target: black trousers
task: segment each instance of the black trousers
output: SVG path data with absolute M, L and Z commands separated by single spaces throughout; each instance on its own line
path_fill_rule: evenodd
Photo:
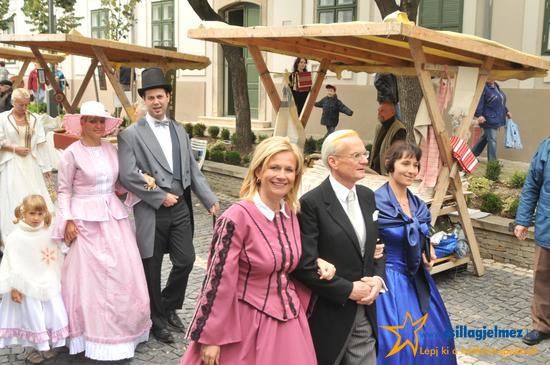
M 192 240 L 192 231 L 190 211 L 183 197 L 180 197 L 178 203 L 168 208 L 163 206 L 157 210 L 156 217 L 155 239 L 153 256 L 142 260 L 149 292 L 151 313 L 151 319 L 155 328 L 163 328 L 167 327 L 166 312 L 172 310 L 181 309 L 184 301 L 188 279 L 195 260 L 195 252 Z M 161 291 L 161 273 L 163 257 L 166 252 L 169 253 L 172 266 L 165 288 Z

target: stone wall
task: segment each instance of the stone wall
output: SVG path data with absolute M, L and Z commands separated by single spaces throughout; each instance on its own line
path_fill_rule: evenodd
M 203 173 L 206 177 L 213 191 L 233 197 L 238 199 L 240 189 L 247 170 L 246 168 L 220 163 L 209 161 L 205 161 L 202 170 Z
M 480 250 L 482 258 L 492 259 L 497 262 L 507 263 L 526 268 L 533 269 L 534 253 L 535 242 L 534 241 L 534 233 L 532 227 L 528 233 L 526 241 L 517 240 L 509 228 L 513 220 L 492 215 L 485 218 L 479 219 L 471 219 Z M 458 220 L 454 216 L 453 220 Z
M 515 238 L 512 231 L 509 230 L 509 226 L 513 221 L 509 219 L 490 215 L 490 216 L 480 219 L 472 219 L 472 222 L 482 257 L 487 259 L 491 259 L 497 262 L 508 263 L 525 268 L 533 269 L 534 251 L 534 231 L 530 228 L 526 241 L 520 241 Z M 238 198 L 241 185 L 247 170 L 246 168 L 219 163 L 209 161 L 205 161 L 203 168 L 203 172 L 207 178 L 213 190 L 218 193 L 228 195 L 235 198 Z M 459 219 L 456 217 L 451 218 L 455 221 Z

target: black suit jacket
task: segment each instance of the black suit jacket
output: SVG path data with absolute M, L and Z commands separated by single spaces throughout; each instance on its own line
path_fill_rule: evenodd
M 293 274 L 296 279 L 306 285 L 314 294 L 311 305 L 309 323 L 319 365 L 332 365 L 340 352 L 352 328 L 356 316 L 357 304 L 348 298 L 352 290 L 353 283 L 365 276 L 380 276 L 385 280 L 385 259 L 374 260 L 374 251 L 378 236 L 378 223 L 372 220 L 376 208 L 373 191 L 363 186 L 356 185 L 357 195 L 366 226 L 365 253 L 362 257 L 358 240 L 352 225 L 327 178 L 321 185 L 307 193 L 300 200 L 301 210 L 298 216 L 300 224 L 303 252 L 299 265 Z M 319 280 L 316 261 L 319 257 L 335 265 L 336 275 L 331 281 Z M 364 306 L 368 318 L 377 339 L 376 309 L 374 305 Z

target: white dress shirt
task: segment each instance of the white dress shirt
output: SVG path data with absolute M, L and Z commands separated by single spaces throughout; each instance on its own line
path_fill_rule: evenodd
M 256 206 L 259 210 L 269 221 L 273 221 L 273 220 L 275 216 L 275 212 L 270 208 L 262 201 L 260 196 L 258 192 L 256 192 L 253 198 L 253 201 Z M 286 211 L 285 208 L 285 201 L 282 199 L 280 202 L 280 211 L 286 218 L 290 218 Z
M 146 120 L 156 137 L 165 156 L 170 168 L 173 173 L 173 170 L 172 142 L 170 132 L 169 125 L 161 125 L 154 123 L 159 120 L 153 118 L 148 112 L 145 117 Z M 165 115 L 161 121 L 170 121 Z
M 366 227 L 360 206 L 355 185 L 350 189 L 349 189 L 336 180 L 331 174 L 329 180 L 334 191 L 339 201 L 347 215 L 350 220 L 354 226 L 358 237 L 362 237 L 359 240 L 360 245 L 364 246 L 366 239 Z M 354 211 L 352 214 L 348 209 L 348 203 L 347 199 L 351 190 L 355 195 L 355 199 L 352 203 L 352 208 Z M 353 222 L 351 218 L 354 213 L 358 217 L 357 222 Z M 364 251 L 363 246 L 360 250 Z
M 360 242 L 360 244 L 365 245 L 366 241 L 366 226 L 364 222 L 364 218 L 361 211 L 355 185 L 350 189 L 349 189 L 339 182 L 331 175 L 329 175 L 329 181 L 336 196 L 338 200 L 342 206 L 347 215 L 349 216 L 347 198 L 349 194 L 350 190 L 354 192 L 356 198 L 354 202 L 355 206 L 356 212 L 359 212 L 360 216 L 363 217 L 362 222 L 362 227 L 354 227 L 355 229 L 360 231 L 362 229 L 364 233 L 363 237 L 365 237 L 364 242 Z M 374 276 L 372 277 L 377 278 L 382 282 L 382 287 L 380 293 L 386 292 L 388 290 L 384 280 L 379 276 Z

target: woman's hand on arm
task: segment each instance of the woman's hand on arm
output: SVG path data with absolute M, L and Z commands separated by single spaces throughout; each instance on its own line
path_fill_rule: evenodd
M 16 302 L 17 303 L 21 303 L 21 302 L 23 298 L 23 294 L 17 290 L 16 289 L 12 289 L 11 292 L 11 297 L 12 301 Z
M 425 268 L 429 271 L 430 271 L 435 263 L 435 261 L 437 258 L 433 245 L 430 244 L 430 261 L 427 260 L 425 253 L 422 253 L 422 258 Z
M 320 276 L 321 281 L 322 280 L 326 280 L 330 281 L 334 277 L 336 273 L 336 269 L 335 266 L 328 262 L 320 258 L 317 258 L 316 262 L 317 262 L 318 271 L 317 271 Z
M 76 225 L 73 220 L 68 220 L 66 224 L 64 236 L 65 245 L 70 246 L 78 234 L 78 231 Z
M 155 189 L 157 186 L 154 178 L 146 173 L 143 173 L 143 177 L 145 181 L 144 187 L 149 191 Z
M 201 347 L 201 359 L 204 365 L 217 365 L 219 364 L 220 354 L 221 351 L 220 346 L 216 345 L 210 345 L 202 344 Z

